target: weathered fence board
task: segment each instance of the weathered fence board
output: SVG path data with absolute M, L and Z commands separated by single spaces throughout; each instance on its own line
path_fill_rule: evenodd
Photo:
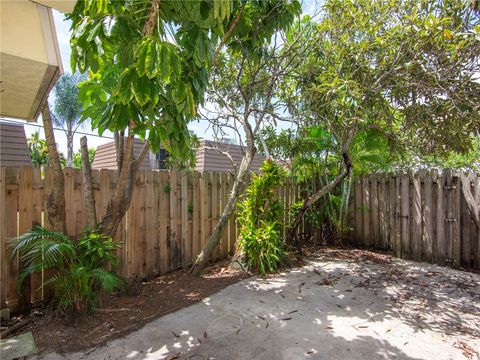
M 116 253 L 122 260 L 117 272 L 128 279 L 143 279 L 191 265 L 199 254 L 226 205 L 233 183 L 233 176 L 229 173 L 191 173 L 175 171 L 147 171 L 137 173 L 131 204 L 114 237 L 122 244 Z M 27 231 L 37 224 L 51 228 L 48 218 L 48 196 L 52 188 L 52 173 L 50 167 L 43 170 L 43 178 L 40 169 L 28 167 L 0 167 L 0 308 L 6 307 L 15 310 L 37 305 L 52 296 L 51 291 L 41 287 L 41 283 L 53 275 L 52 271 L 35 274 L 27 280 L 25 288 L 19 293 L 17 289 L 17 278 L 22 265 L 16 258 L 10 261 L 9 240 Z M 84 197 L 82 170 L 66 168 L 65 173 L 65 195 L 68 234 L 73 237 L 78 236 L 87 224 Z M 92 174 L 97 221 L 104 216 L 109 201 L 115 189 L 118 174 L 113 170 L 94 170 Z M 222 234 L 220 243 L 214 250 L 211 260 L 222 259 L 234 253 L 238 231 L 233 215 Z M 287 213 L 297 191 L 293 183 L 287 182 L 279 193 Z
M 372 175 L 357 179 L 353 197 L 354 201 L 352 241 L 358 245 L 380 248 L 388 247 L 393 250 L 395 256 L 456 267 L 480 269 L 480 232 L 468 207 L 463 194 L 461 177 L 467 176 L 471 191 L 478 207 L 480 203 L 480 177 L 474 174 L 457 174 L 449 170 L 391 175 Z

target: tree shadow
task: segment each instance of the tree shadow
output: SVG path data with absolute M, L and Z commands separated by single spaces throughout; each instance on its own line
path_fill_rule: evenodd
M 473 342 L 469 342 L 469 338 L 479 338 L 479 328 L 474 326 L 480 321 L 479 276 L 423 264 L 392 260 L 382 262 L 349 260 L 319 259 L 304 267 L 266 278 L 256 278 L 242 281 L 199 303 L 151 322 L 141 329 L 90 352 L 64 355 L 69 359 L 318 359 L 367 359 L 371 360 L 406 359 L 453 359 L 462 357 L 462 350 L 455 348 L 454 341 L 463 341 L 463 351 L 472 351 Z M 52 354 L 48 359 L 62 358 Z

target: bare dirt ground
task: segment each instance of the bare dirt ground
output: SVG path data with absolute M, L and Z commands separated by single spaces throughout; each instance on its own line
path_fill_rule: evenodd
M 415 360 L 420 359 L 445 360 L 480 360 L 480 275 L 426 264 L 395 259 L 386 254 L 357 250 L 322 249 L 308 251 L 304 266 L 285 270 L 281 273 L 264 278 L 254 277 L 240 281 L 192 305 L 152 321 L 125 336 L 73 353 L 42 353 L 37 359 L 62 360 L 131 359 L 135 360 L 164 359 L 315 359 Z M 97 338 L 106 332 L 92 327 L 89 331 L 98 331 L 92 335 L 77 333 L 77 337 L 93 336 Z
M 106 297 L 103 301 L 103 307 L 99 308 L 94 315 L 75 319 L 68 319 L 52 313 L 46 310 L 35 310 L 28 316 L 30 320 L 28 325 L 19 329 L 17 333 L 32 331 L 38 348 L 40 352 L 48 352 L 55 351 L 61 353 L 93 348 L 140 328 L 150 321 L 195 303 L 250 275 L 229 270 L 226 262 L 221 262 L 207 269 L 204 276 L 199 278 L 188 276 L 187 272 L 183 270 L 173 272 L 156 278 L 148 282 L 138 283 L 131 286 L 127 294 L 118 294 Z M 12 323 L 26 319 L 26 316 L 12 320 Z

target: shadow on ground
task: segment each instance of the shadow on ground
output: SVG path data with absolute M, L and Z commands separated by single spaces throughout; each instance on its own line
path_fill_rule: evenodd
M 352 252 L 351 256 L 340 254 L 319 255 L 302 269 L 294 270 L 263 279 L 248 279 L 227 288 L 202 302 L 156 320 L 123 338 L 112 341 L 103 347 L 92 349 L 88 352 L 64 355 L 50 354 L 44 358 L 93 359 L 335 359 L 475 359 L 475 349 L 480 349 L 480 276 L 434 266 L 392 259 L 387 256 L 362 257 Z

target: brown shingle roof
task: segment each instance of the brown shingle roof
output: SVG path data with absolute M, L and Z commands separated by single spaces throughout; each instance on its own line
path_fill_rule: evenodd
M 108 143 L 98 146 L 96 152 L 94 160 L 92 166 L 93 169 L 108 169 L 117 170 L 116 152 L 115 147 L 115 142 L 113 141 Z M 135 139 L 133 153 L 136 158 L 139 154 L 143 146 L 144 142 L 139 139 Z M 140 170 L 149 169 L 150 167 L 150 162 L 148 153 L 144 158 L 140 166 Z
M 15 124 L 0 122 L 0 166 L 31 166 L 32 164 L 31 160 L 24 128 L 22 124 Z
M 213 171 L 218 172 L 229 171 L 233 171 L 233 165 L 230 159 L 224 154 L 212 148 L 217 148 L 224 152 L 228 152 L 238 168 L 243 157 L 243 152 L 241 146 L 233 144 L 221 143 L 208 140 L 201 140 L 199 148 L 196 157 L 196 164 L 195 171 Z M 251 167 L 251 171 L 258 172 L 261 164 L 266 158 L 265 156 L 257 153 L 254 158 Z

